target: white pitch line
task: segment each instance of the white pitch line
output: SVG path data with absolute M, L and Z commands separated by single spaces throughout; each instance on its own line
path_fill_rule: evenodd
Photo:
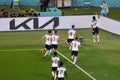
M 93 80 L 97 80 L 92 76 L 79 66 L 76 64 L 75 65 L 76 67 L 84 73 Z M 73 64 L 73 62 L 65 56 L 58 51 L 56 52 L 71 63 Z
M 39 50 L 41 49 L 12 49 L 10 50 L 0 50 L 0 52 L 15 51 L 28 51 Z M 93 80 L 97 80 L 92 76 L 83 69 L 76 64 L 75 65 L 76 67 L 84 73 Z M 67 60 L 72 64 L 73 64 L 73 62 L 65 56 L 58 51 L 57 51 L 59 55 L 60 55 Z
M 0 50 L 0 52 L 4 52 L 13 51 L 29 51 L 38 50 L 40 49 L 12 49 L 8 50 Z

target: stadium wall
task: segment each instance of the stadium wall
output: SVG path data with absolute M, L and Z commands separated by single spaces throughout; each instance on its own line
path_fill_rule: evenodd
M 39 17 L 23 18 L 0 18 L 0 31 L 19 31 L 34 30 L 41 30 L 56 29 L 67 29 L 71 28 L 71 25 L 75 25 L 75 28 L 91 28 L 91 22 L 93 15 L 82 15 L 80 16 L 60 16 L 56 17 L 58 16 L 54 17 Z M 120 28 L 119 30 L 120 26 L 119 27 L 120 23 L 120 22 L 104 17 L 101 16 L 98 20 L 99 25 L 99 29 L 100 28 L 113 33 L 116 34 L 120 35 Z
M 38 0 L 20 0 L 20 5 L 29 6 L 39 6 L 40 4 L 39 5 Z M 105 0 L 109 7 L 120 7 L 120 0 Z M 72 0 L 72 5 L 75 6 L 79 6 L 77 7 L 81 6 L 85 6 L 84 3 L 85 0 Z M 90 6 L 94 6 L 99 7 L 101 4 L 102 0 L 89 0 L 91 4 L 90 5 Z M 0 0 L 0 5 L 11 5 L 11 1 L 13 0 Z
M 84 16 L 62 16 L 56 17 L 58 16 L 54 17 L 36 17 L 26 18 L 28 17 L 24 18 L 0 18 L 0 23 L 1 21 L 0 25 L 3 25 L 0 27 L 0 31 L 16 31 L 31 30 L 41 30 L 52 29 L 56 28 L 54 29 L 67 29 L 71 28 L 71 25 L 75 25 L 77 29 L 78 28 L 89 28 L 90 26 L 91 19 L 91 15 L 88 15 Z

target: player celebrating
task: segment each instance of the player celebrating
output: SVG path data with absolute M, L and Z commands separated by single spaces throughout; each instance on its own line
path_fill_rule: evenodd
M 60 65 L 57 69 L 58 80 L 64 80 L 64 75 L 65 75 L 67 79 L 67 73 L 66 69 L 63 65 L 63 62 L 60 62 Z
M 49 29 L 48 34 L 44 35 L 40 40 L 40 42 L 44 39 L 46 39 L 45 46 L 45 48 L 41 50 L 43 51 L 41 52 L 46 51 L 45 55 L 43 56 L 45 57 L 47 57 L 45 56 L 49 54 L 50 56 L 51 50 L 51 40 L 52 42 L 51 30 L 50 31 Z
M 57 52 L 54 52 L 54 56 L 51 58 L 52 64 L 52 72 L 53 80 L 56 80 L 57 75 L 56 71 L 57 73 L 58 64 L 60 60 L 61 59 L 57 56 Z
M 57 48 L 58 47 L 59 39 L 59 35 L 58 35 L 56 30 L 53 30 L 52 39 L 52 49 L 55 53 Z
M 70 26 L 72 27 L 68 32 L 67 39 L 67 43 L 69 43 L 70 44 L 74 39 L 76 35 L 76 31 L 74 30 L 75 26 L 74 25 Z M 72 47 L 68 48 L 71 49 L 71 48 Z
M 93 15 L 92 20 L 93 18 L 91 26 L 92 28 L 93 38 L 93 42 L 96 43 L 96 40 L 99 45 L 99 27 L 98 29 L 99 23 L 98 25 L 95 15 L 94 17 Z
M 75 64 L 77 60 L 78 50 L 79 47 L 81 47 L 79 40 L 78 42 L 78 37 L 76 35 L 75 40 L 72 41 L 70 45 L 72 48 L 71 57 L 74 61 L 73 64 Z

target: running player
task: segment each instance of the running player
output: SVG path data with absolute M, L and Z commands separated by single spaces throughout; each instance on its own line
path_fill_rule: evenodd
M 64 80 L 64 75 L 65 75 L 67 79 L 67 73 L 66 69 L 63 65 L 63 62 L 60 62 L 60 65 L 57 69 L 57 74 L 58 80 Z
M 43 39 L 46 39 L 45 46 L 46 47 L 42 49 L 42 52 L 46 51 L 46 53 L 44 55 L 45 58 L 48 54 L 49 56 L 51 52 L 51 44 L 52 40 L 51 31 L 50 29 L 48 32 L 49 33 L 45 35 L 40 39 L 40 43 Z
M 91 26 L 93 35 L 93 42 L 96 43 L 96 41 L 99 45 L 99 28 L 98 27 L 99 25 L 95 16 L 94 17 L 93 15 L 92 20 L 93 18 Z
M 51 58 L 52 64 L 52 72 L 53 80 L 56 80 L 57 75 L 56 71 L 57 73 L 58 63 L 60 62 L 60 58 L 57 56 L 57 52 L 54 52 L 54 56 Z
M 73 25 L 72 24 L 71 29 L 69 29 L 67 37 L 67 43 L 70 44 L 74 39 L 76 35 L 76 32 L 74 28 L 76 27 Z M 72 47 L 68 48 L 71 49 L 71 48 Z
M 55 53 L 56 51 L 58 46 L 59 40 L 59 35 L 57 34 L 57 30 L 53 30 L 52 39 L 52 49 Z
M 77 60 L 78 50 L 79 47 L 81 47 L 81 45 L 79 41 L 78 42 L 78 37 L 76 35 L 75 40 L 72 41 L 70 45 L 71 45 L 72 48 L 71 57 L 73 60 L 74 61 L 73 64 L 75 64 Z

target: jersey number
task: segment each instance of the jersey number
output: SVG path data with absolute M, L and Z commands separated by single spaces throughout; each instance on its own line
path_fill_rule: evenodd
M 55 39 L 57 38 L 53 37 L 53 41 L 57 40 Z
M 54 60 L 54 63 L 57 64 L 58 62 L 58 60 Z
M 77 44 L 75 42 L 74 47 L 77 47 Z
M 74 33 L 70 32 L 70 36 L 74 35 L 72 34 Z
M 60 74 L 63 74 L 63 70 L 60 70 Z
M 47 38 L 47 42 L 48 41 L 51 39 Z

